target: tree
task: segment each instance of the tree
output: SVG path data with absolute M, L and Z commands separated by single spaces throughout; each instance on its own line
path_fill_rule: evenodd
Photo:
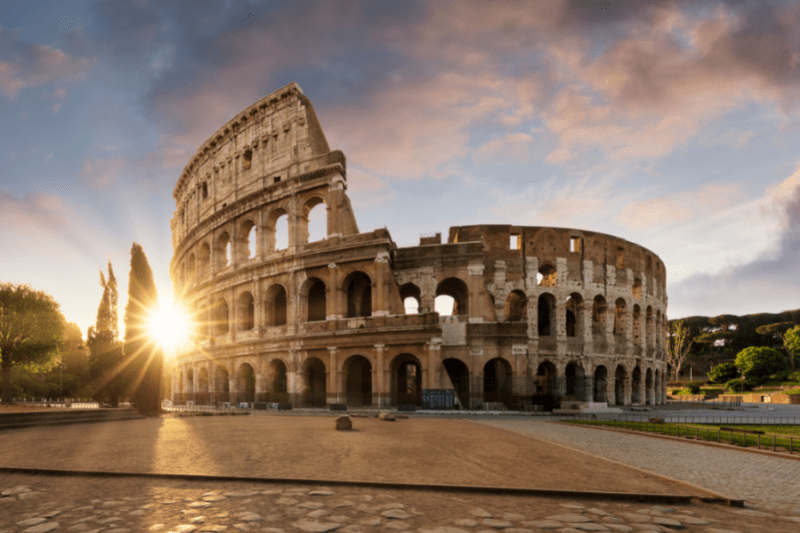
M 736 357 L 735 364 L 746 378 L 750 378 L 762 382 L 769 378 L 769 376 L 775 373 L 786 369 L 788 365 L 785 358 L 781 352 L 773 348 L 765 347 L 748 347 L 738 353 Z
M 800 359 L 800 325 L 799 325 L 785 332 L 784 341 L 784 345 L 787 351 L 791 354 L 792 367 L 794 370 L 794 359 Z
M 708 377 L 711 382 L 718 383 L 725 383 L 737 377 L 738 375 L 738 370 L 735 364 L 730 362 L 725 362 L 716 366 L 708 373 Z
M 3 389 L 3 402 L 11 402 L 10 371 L 14 365 L 27 365 L 46 364 L 58 353 L 63 341 L 65 320 L 59 309 L 59 305 L 50 295 L 43 291 L 37 291 L 26 285 L 15 285 L 8 283 L 0 283 L 0 349 Z
M 161 385 L 163 366 L 163 351 L 151 337 L 148 328 L 149 317 L 156 309 L 158 302 L 157 292 L 151 268 L 141 246 L 134 242 L 131 251 L 131 268 L 129 278 L 128 300 L 125 311 L 125 341 L 124 350 L 126 362 L 129 366 L 127 372 L 132 401 L 137 410 L 142 414 L 154 415 L 160 412 Z
M 684 321 L 680 320 L 672 323 L 669 334 L 668 341 L 668 363 L 674 373 L 674 378 L 676 381 L 681 367 L 688 357 L 693 343 L 689 335 L 689 329 L 685 326 Z
M 793 322 L 781 322 L 767 325 L 763 325 L 756 328 L 757 333 L 764 335 L 770 335 L 780 339 L 786 354 L 786 358 L 791 370 L 795 370 L 794 354 L 787 344 L 786 335 L 791 328 L 797 325 Z
M 108 281 L 100 270 L 100 283 L 104 290 L 98 309 L 95 326 L 88 329 L 87 336 L 87 342 L 90 351 L 89 360 L 89 368 L 94 390 L 94 396 L 96 400 L 109 403 L 113 407 L 117 407 L 120 399 L 124 393 L 125 383 L 123 372 L 124 364 L 122 346 L 118 338 L 118 315 L 117 306 L 118 296 L 117 285 L 112 266 L 109 260 L 108 265 Z

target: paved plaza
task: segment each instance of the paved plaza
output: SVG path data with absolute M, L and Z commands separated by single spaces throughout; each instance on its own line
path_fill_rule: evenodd
M 390 531 L 433 533 L 640 532 L 644 531 L 717 533 L 732 532 L 796 532 L 800 527 L 800 498 L 790 482 L 800 462 L 629 434 L 549 423 L 533 417 L 480 417 L 480 421 L 422 418 L 384 422 L 373 419 L 354 419 L 356 431 L 345 433 L 332 431 L 332 417 L 272 415 L 169 418 L 0 432 L 3 466 L 57 467 L 118 471 L 189 471 L 197 473 L 257 476 L 289 472 L 301 477 L 462 483 L 476 485 L 520 486 L 687 494 L 691 490 L 609 461 L 565 449 L 561 444 L 748 500 L 748 508 L 740 509 L 693 500 L 690 504 L 654 504 L 594 498 L 519 496 L 314 484 L 172 479 L 61 476 L 0 473 L 0 533 L 88 532 L 92 533 L 169 532 L 327 532 L 364 533 Z

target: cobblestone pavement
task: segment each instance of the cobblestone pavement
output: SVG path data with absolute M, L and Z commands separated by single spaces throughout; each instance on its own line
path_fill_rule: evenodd
M 598 500 L 577 502 L 548 498 L 535 498 L 340 487 L 329 488 L 239 483 L 221 483 L 101 478 L 94 479 L 13 474 L 0 477 L 0 533 L 44 533 L 49 532 L 118 533 L 145 532 L 168 533 L 216 532 L 315 533 L 366 533 L 388 531 L 431 533 L 531 533 L 550 531 L 562 533 L 603 532 L 672 532 L 678 530 L 701 533 L 794 532 L 800 525 L 800 513 L 774 514 L 701 503 L 668 506 Z
M 546 422 L 533 419 L 519 419 L 491 420 L 483 419 L 478 422 L 528 435 L 676 479 L 694 484 L 736 498 L 746 500 L 747 504 L 766 509 L 789 510 L 800 509 L 800 461 L 786 458 L 765 456 L 732 449 L 725 449 L 625 433 Z

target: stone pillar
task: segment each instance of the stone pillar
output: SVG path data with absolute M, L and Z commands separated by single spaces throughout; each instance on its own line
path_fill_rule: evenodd
M 264 308 L 262 284 L 261 282 L 254 280 L 252 283 L 252 291 L 254 299 L 254 330 L 258 332 L 259 338 L 265 326 Z
M 374 283 L 375 289 L 372 295 L 372 316 L 385 316 L 389 314 L 389 303 L 388 286 L 385 279 L 389 270 L 389 253 L 384 251 L 378 253 L 375 259 L 375 266 L 374 270 L 375 278 Z
M 327 386 L 326 402 L 329 404 L 334 403 L 342 403 L 341 377 L 341 373 L 338 368 L 339 364 L 338 357 L 338 347 L 328 347 L 330 364 L 328 368 L 326 368 Z
M 346 316 L 346 304 L 342 304 L 342 292 L 339 287 L 340 281 L 338 267 L 336 263 L 328 263 L 329 275 L 329 281 L 328 294 L 329 296 L 326 300 L 326 320 L 335 320 L 340 319 Z
M 385 350 L 385 344 L 374 344 L 376 359 L 376 368 L 373 372 L 373 394 L 372 404 L 381 407 L 388 406 L 391 401 L 391 392 L 387 390 L 386 386 L 391 381 L 386 376 L 384 356 Z
M 480 263 L 478 264 L 472 264 L 468 265 L 468 278 L 467 283 L 469 296 L 468 297 L 468 322 L 483 322 L 483 317 L 480 304 L 483 297 L 484 289 L 483 275 L 484 269 L 484 265 Z
M 441 338 L 433 338 L 427 343 L 428 349 L 427 363 L 422 365 L 423 366 L 422 370 L 423 374 L 422 378 L 423 388 L 434 389 L 438 388 L 436 383 L 438 363 L 440 362 L 441 348 Z M 426 383 L 428 387 L 424 387 Z
M 229 387 L 229 391 L 228 400 L 232 405 L 236 405 L 238 402 L 239 391 L 238 388 L 238 381 L 233 372 L 228 376 Z
M 566 346 L 565 345 L 567 339 L 566 332 L 566 300 L 557 297 L 556 300 L 555 315 L 556 313 L 555 330 L 556 336 L 559 348 L 559 355 L 562 355 L 562 351 L 565 353 Z M 563 351 L 561 348 L 563 346 Z
M 586 362 L 582 362 L 581 366 L 583 367 L 584 373 L 585 401 L 590 402 L 594 402 L 594 369 L 590 363 Z
M 341 208 L 344 202 L 346 183 L 342 176 L 334 176 L 329 184 L 328 202 L 326 206 L 327 216 L 327 230 L 328 238 L 340 237 L 343 233 Z
M 195 365 L 192 365 L 192 383 L 191 398 L 188 398 L 194 402 L 196 402 L 198 387 L 198 380 L 199 374 L 198 370 Z
M 606 315 L 605 333 L 607 341 L 609 354 L 616 354 L 616 341 L 614 333 L 614 326 L 616 310 L 616 306 L 614 302 L 607 302 Z

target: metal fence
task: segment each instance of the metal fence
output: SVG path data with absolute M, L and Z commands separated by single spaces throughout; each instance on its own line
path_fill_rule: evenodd
M 607 414 L 561 415 L 555 417 L 560 420 L 565 420 L 611 422 L 635 422 L 639 423 L 646 422 L 655 417 L 663 419 L 665 423 L 681 424 L 750 425 L 800 425 L 800 416 L 755 416 L 746 414 L 736 415 L 706 415 L 702 414 L 696 415 L 672 414 L 668 412 L 646 412 L 642 413 Z

